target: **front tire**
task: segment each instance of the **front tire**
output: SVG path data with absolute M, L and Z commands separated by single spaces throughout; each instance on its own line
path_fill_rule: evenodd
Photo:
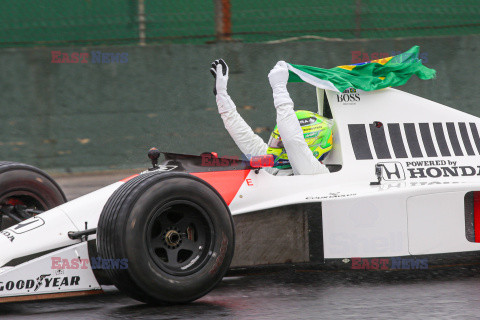
M 230 211 L 218 192 L 202 180 L 191 175 L 183 173 L 147 173 L 128 181 L 116 191 L 107 202 L 102 212 L 97 229 L 97 243 L 99 255 L 105 259 L 127 259 L 129 268 L 107 270 L 108 276 L 119 289 L 133 298 L 148 303 L 185 303 L 198 299 L 207 293 L 219 283 L 230 266 L 234 249 L 234 229 Z

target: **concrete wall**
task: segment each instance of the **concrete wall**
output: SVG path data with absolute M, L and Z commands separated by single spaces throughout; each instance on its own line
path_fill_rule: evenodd
M 478 116 L 480 111 L 477 107 L 480 93 L 476 88 L 479 68 L 480 36 L 461 37 L 376 40 L 317 41 L 276 44 L 256 44 L 226 43 L 207 45 L 164 45 L 141 47 L 54 48 L 66 52 L 89 52 L 93 51 L 128 53 L 128 63 L 101 64 L 89 63 L 65 64 L 51 63 L 51 48 L 0 49 L 0 159 L 25 162 L 42 167 L 68 171 L 140 167 L 148 165 L 146 154 L 151 145 L 170 152 L 199 153 L 205 151 L 215 151 L 222 155 L 239 155 L 238 150 L 224 129 L 212 94 L 213 80 L 209 72 L 210 61 L 222 56 L 229 64 L 231 70 L 229 92 L 245 120 L 266 140 L 275 123 L 275 113 L 267 73 L 279 59 L 293 63 L 329 67 L 351 63 L 351 51 L 361 51 L 366 53 L 404 51 L 417 44 L 427 56 L 426 65 L 438 71 L 437 79 L 423 82 L 415 77 L 401 89 Z M 288 84 L 297 108 L 315 109 L 316 100 L 314 87 L 304 84 Z

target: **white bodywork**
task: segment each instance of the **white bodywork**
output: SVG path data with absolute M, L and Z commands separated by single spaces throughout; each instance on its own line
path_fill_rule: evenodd
M 464 196 L 467 192 L 480 190 L 480 141 L 474 127 L 480 128 L 480 119 L 443 105 L 394 89 L 389 88 L 372 92 L 337 93 L 326 91 L 335 124 L 334 131 L 334 148 L 324 164 L 342 166 L 341 170 L 329 174 L 288 176 L 273 176 L 262 170 L 257 173 L 251 170 L 229 206 L 233 215 L 294 204 L 318 202 L 322 205 L 324 258 L 369 257 L 386 257 L 448 253 L 480 250 L 480 243 L 468 242 L 465 232 Z M 17 258 L 78 243 L 68 238 L 67 232 L 83 230 L 87 221 L 89 228 L 95 228 L 104 205 L 110 196 L 123 182 L 118 182 L 58 207 L 20 224 L 0 233 L 0 268 L 0 286 L 24 273 L 24 279 L 46 274 L 51 258 L 46 256 L 18 265 L 14 268 L 4 268 Z M 89 277 L 92 270 L 79 270 L 86 281 L 76 289 L 98 288 L 98 284 Z M 383 168 L 380 185 L 369 185 L 377 179 L 374 168 L 378 164 Z M 71 257 L 73 246 L 53 253 Z M 393 132 L 399 132 L 404 150 L 400 147 L 398 135 L 395 139 Z M 56 292 L 57 288 L 43 287 L 44 292 Z M 14 293 L 0 290 L 0 298 Z M 412 131 L 417 133 L 417 145 L 412 138 Z M 380 128 L 372 127 L 374 121 L 381 122 Z M 31 271 L 32 264 L 38 266 L 38 270 Z M 318 99 L 323 112 L 323 99 Z M 76 249 L 86 248 L 82 242 Z
M 237 214 L 286 205 L 322 201 L 324 258 L 367 257 L 381 257 L 443 253 L 480 250 L 480 244 L 469 242 L 465 234 L 464 196 L 468 191 L 480 190 L 480 156 L 474 142 L 475 138 L 469 124 L 473 123 L 480 127 L 480 119 L 449 107 L 394 89 L 389 88 L 372 92 L 357 92 L 359 101 L 347 103 L 338 102 L 343 94 L 328 91 L 327 95 L 336 125 L 334 133 L 334 147 L 325 164 L 342 164 L 341 170 L 327 175 L 281 177 L 269 175 L 263 172 L 250 174 L 251 183 L 242 186 L 230 207 L 233 214 Z M 385 124 L 399 124 L 406 151 L 406 158 L 397 158 L 387 129 L 385 128 L 386 141 L 391 158 L 387 159 L 378 159 L 369 127 L 375 120 Z M 404 127 L 405 123 L 412 123 L 420 137 L 419 123 L 428 123 L 437 157 L 428 157 L 422 138 L 417 138 L 422 156 L 414 158 L 408 144 Z M 348 124 L 362 124 L 367 126 L 366 135 L 373 159 L 356 160 Z M 398 166 L 400 175 L 388 177 L 384 171 L 382 184 L 370 186 L 369 182 L 376 181 L 375 166 L 380 162 L 392 173 Z M 446 137 L 447 146 L 451 156 L 441 156 L 439 138 L 435 134 L 432 123 L 441 123 Z M 463 156 L 456 156 L 447 132 L 446 122 L 454 124 Z M 466 123 L 467 132 L 474 154 L 469 155 L 459 129 L 459 123 Z M 458 176 L 445 176 L 442 167 L 457 168 Z M 443 175 L 435 177 L 441 170 Z
M 35 259 L 31 260 L 13 268 L 0 269 L 0 297 L 7 296 L 13 296 L 18 297 L 30 295 L 55 294 L 82 291 L 91 291 L 102 290 L 92 271 L 91 266 L 82 262 L 89 257 L 86 241 L 45 255 Z M 58 261 L 59 259 L 68 260 L 70 268 L 53 268 L 52 261 Z M 70 263 L 76 261 L 78 263 Z

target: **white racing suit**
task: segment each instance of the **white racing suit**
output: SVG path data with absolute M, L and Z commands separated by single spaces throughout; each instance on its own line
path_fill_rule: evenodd
M 265 170 L 274 175 L 307 175 L 329 173 L 329 169 L 314 157 L 305 140 L 298 120 L 293 108 L 293 102 L 287 94 L 288 98 L 286 100 L 284 95 L 281 100 L 273 94 L 277 111 L 277 126 L 290 162 L 292 169 L 288 169 L 266 168 Z M 250 127 L 244 120 L 237 111 L 235 106 L 229 95 L 225 93 L 217 95 L 217 103 L 219 110 L 223 110 L 221 117 L 227 130 L 243 154 L 249 158 L 253 156 L 266 155 L 268 146 L 259 136 L 254 133 Z

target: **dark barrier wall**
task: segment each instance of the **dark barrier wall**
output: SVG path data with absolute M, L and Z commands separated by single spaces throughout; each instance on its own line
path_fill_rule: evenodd
M 368 54 L 404 51 L 416 44 L 420 45 L 426 65 L 436 69 L 438 73 L 436 80 L 424 81 L 414 78 L 400 89 L 475 115 L 480 116 L 478 84 L 480 36 L 428 38 L 428 39 L 323 41 L 275 44 L 255 44 L 227 43 L 207 45 L 166 45 L 139 47 L 127 47 L 25 48 L 0 50 L 0 159 L 26 162 L 45 168 L 68 170 L 114 169 L 145 166 L 147 149 L 154 145 L 162 150 L 197 154 L 206 151 L 215 151 L 222 155 L 240 155 L 238 150 L 223 127 L 212 92 L 213 80 L 209 72 L 210 61 L 221 56 L 230 64 L 229 92 L 245 120 L 266 140 L 275 123 L 275 113 L 267 73 L 280 58 L 291 63 L 328 67 L 351 63 L 353 50 Z M 297 108 L 315 109 L 316 101 L 314 88 L 306 84 L 288 84 Z M 89 53 L 88 63 L 52 63 L 52 50 L 73 53 Z M 123 53 L 117 63 L 93 63 L 92 51 Z

